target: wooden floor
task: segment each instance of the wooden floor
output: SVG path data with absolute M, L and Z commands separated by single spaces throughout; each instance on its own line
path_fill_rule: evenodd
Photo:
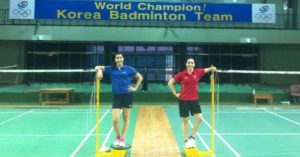
M 180 152 L 169 122 L 166 114 L 164 110 L 161 106 L 147 106 L 143 107 L 140 107 L 137 118 L 137 123 L 132 145 L 132 149 L 131 156 L 134 157 L 181 157 Z

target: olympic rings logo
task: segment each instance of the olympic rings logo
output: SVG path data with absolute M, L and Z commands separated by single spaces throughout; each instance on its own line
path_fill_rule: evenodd
M 18 3 L 18 9 L 14 9 L 13 12 L 14 15 L 19 16 L 27 17 L 28 16 L 31 14 L 31 10 L 29 9 L 25 9 L 28 5 L 28 1 L 25 0 Z
M 19 16 L 27 17 L 28 16 L 31 14 L 31 10 L 29 9 L 23 10 L 25 9 L 14 9 L 13 12 L 14 15 Z
M 259 20 L 261 20 L 268 21 L 272 19 L 272 14 L 256 13 L 258 14 L 255 14 L 255 18 Z

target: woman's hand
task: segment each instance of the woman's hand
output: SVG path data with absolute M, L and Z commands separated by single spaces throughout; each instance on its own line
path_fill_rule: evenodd
M 96 75 L 97 79 L 102 80 L 103 76 L 103 73 L 101 69 L 97 69 Z
M 129 86 L 128 90 L 129 92 L 133 92 L 137 91 L 137 89 L 131 86 Z
M 215 66 L 211 65 L 210 70 L 212 72 L 216 72 L 217 70 L 217 68 Z
M 180 93 L 178 93 L 174 94 L 175 97 L 179 99 L 180 95 Z

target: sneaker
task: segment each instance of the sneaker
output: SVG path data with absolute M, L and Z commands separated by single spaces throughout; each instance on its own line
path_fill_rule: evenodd
M 115 140 L 113 145 L 117 147 L 119 146 L 120 141 L 120 137 L 117 137 Z
M 125 141 L 124 139 L 119 139 L 119 147 L 125 147 L 126 146 Z
M 196 141 L 194 137 L 190 136 L 185 142 L 185 148 L 195 148 L 196 146 Z

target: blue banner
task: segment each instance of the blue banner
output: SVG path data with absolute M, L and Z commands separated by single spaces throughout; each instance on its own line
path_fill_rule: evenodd
M 130 21 L 174 21 L 181 22 L 179 21 L 202 22 L 253 22 L 253 8 L 252 4 L 222 3 L 224 4 L 210 3 L 180 3 L 158 2 L 129 2 L 105 1 L 83 0 L 35 0 L 35 9 L 34 11 L 35 15 L 34 19 L 61 19 L 84 20 L 88 20 L 109 21 L 113 20 Z M 263 7 L 270 7 L 275 6 L 274 4 L 264 4 Z M 269 17 L 275 17 L 275 11 Z M 14 2 L 19 0 L 10 0 Z M 257 7 L 258 11 L 261 8 Z M 262 23 L 267 23 L 263 21 Z M 26 1 L 28 0 L 21 0 Z

